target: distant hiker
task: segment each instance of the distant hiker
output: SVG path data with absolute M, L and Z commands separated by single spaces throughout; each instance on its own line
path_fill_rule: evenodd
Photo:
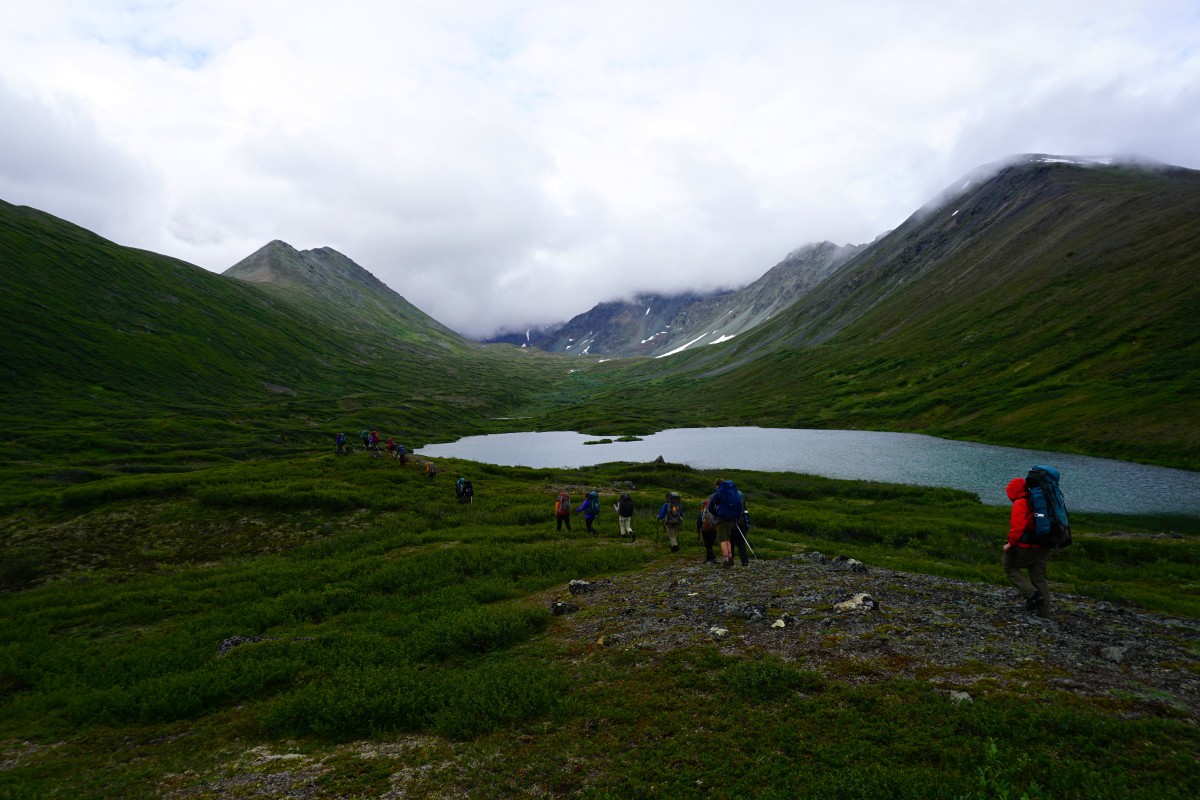
M 459 476 L 455 486 L 456 497 L 460 504 L 470 504 L 473 500 L 473 489 L 471 481 Z
M 730 567 L 734 564 L 731 543 L 735 528 L 742 519 L 744 512 L 743 501 L 734 483 L 728 480 L 717 480 L 714 491 L 709 500 L 709 511 L 717 518 L 716 539 L 721 547 L 723 566 Z
M 571 512 L 571 508 L 569 494 L 564 490 L 559 492 L 558 497 L 554 506 L 554 513 L 556 521 L 556 532 L 561 532 L 563 525 L 565 522 L 568 532 L 572 532 L 570 516 Z
M 706 551 L 705 563 L 716 563 L 714 552 L 714 546 L 716 542 L 716 532 L 717 520 L 709 510 L 709 497 L 702 500 L 696 523 L 696 528 L 698 535 L 702 540 Z
M 428 480 L 432 481 L 436 475 L 437 469 L 432 461 L 427 461 L 425 465 L 425 473 Z
M 679 551 L 677 536 L 678 531 L 683 521 L 683 508 L 680 495 L 673 491 L 667 493 L 666 500 L 660 509 L 656 519 L 664 521 L 669 540 L 671 552 L 675 553 Z
M 388 453 L 394 455 L 396 447 L 396 444 L 393 437 L 389 437 L 386 443 L 386 449 Z
M 593 526 L 594 520 L 598 516 L 600 508 L 598 491 L 593 490 L 588 492 L 580 507 L 576 508 L 576 513 L 583 512 L 587 531 L 594 535 L 599 535 Z
M 1026 612 L 1036 612 L 1039 617 L 1048 618 L 1050 610 L 1050 597 L 1047 575 L 1047 563 L 1051 549 L 1024 540 L 1027 532 L 1033 530 L 1035 523 L 1025 477 L 1011 479 L 1006 488 L 1006 493 L 1012 504 L 1008 537 L 1003 547 L 1004 552 L 1002 564 L 1008 578 L 1020 592 L 1026 601 L 1025 608 Z M 1028 570 L 1028 577 L 1021 571 Z
M 633 502 L 631 496 L 627 493 L 622 493 L 617 502 L 613 507 L 616 512 L 618 517 L 619 529 L 621 537 L 630 537 L 631 541 L 636 541 L 636 535 L 632 530 L 632 518 L 634 511 Z
M 400 460 L 401 465 L 405 465 L 407 463 L 406 452 L 406 448 L 402 443 L 397 445 L 395 456 Z
M 370 431 L 365 429 L 360 432 L 360 437 L 364 450 L 369 449 L 370 445 Z
M 377 448 L 379 439 L 378 431 L 371 430 L 369 436 L 369 447 L 373 449 Z
M 336 453 L 340 455 L 344 455 L 347 453 L 346 442 L 346 435 L 342 432 L 338 432 L 335 437 L 336 447 Z

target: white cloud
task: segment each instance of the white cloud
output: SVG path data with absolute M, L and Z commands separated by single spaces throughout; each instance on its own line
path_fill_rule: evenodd
M 120 241 L 222 270 L 271 239 L 339 249 L 437 318 L 468 333 L 568 318 L 600 301 L 644 291 L 704 289 L 752 280 L 801 243 L 870 241 L 973 167 L 1021 152 L 1137 155 L 1200 168 L 1200 18 L 1193 2 L 1016 1 L 1001 5 L 948 3 L 658 2 L 310 2 L 209 0 L 43 1 L 13 8 L 0 32 L 0 199 L 38 206 Z

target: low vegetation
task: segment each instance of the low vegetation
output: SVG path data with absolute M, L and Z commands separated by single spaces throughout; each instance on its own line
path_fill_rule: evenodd
M 432 480 L 415 463 L 333 454 L 233 464 L 185 473 L 143 473 L 61 487 L 47 502 L 12 509 L 3 522 L 5 594 L 0 595 L 0 795 L 27 797 L 222 797 L 262 790 L 270 796 L 376 797 L 401 787 L 408 796 L 678 796 L 698 792 L 714 796 L 929 797 L 1194 797 L 1197 708 L 1166 715 L 1113 715 L 1111 702 L 1046 690 L 1034 697 L 996 693 L 970 707 L 955 705 L 935 686 L 898 678 L 864 684 L 811 663 L 692 647 L 657 655 L 634 648 L 583 646 L 560 637 L 548 607 L 570 581 L 654 570 L 661 560 L 699 557 L 686 527 L 683 554 L 671 555 L 653 517 L 667 489 L 679 490 L 691 510 L 716 476 L 676 464 L 611 465 L 581 470 L 529 470 L 446 461 Z M 772 560 L 811 548 L 846 554 L 877 566 L 1002 585 L 996 558 L 1007 512 L 951 490 L 836 481 L 789 474 L 726 473 L 748 491 L 757 556 Z M 1077 519 L 1078 542 L 1052 564 L 1055 589 L 1185 618 L 1200 619 L 1200 521 L 1084 516 Z M 600 514 L 600 535 L 554 533 L 550 509 L 558 490 L 597 488 L 610 498 L 634 485 L 636 544 L 617 538 L 615 518 Z M 475 502 L 459 506 L 452 487 L 459 471 L 475 484 Z M 1053 743 L 1030 749 L 1031 730 Z
M 333 433 L 373 428 L 413 449 L 433 440 L 504 430 L 577 430 L 599 437 L 711 424 L 908 430 L 1198 469 L 1196 175 L 1035 166 L 974 190 L 957 214 L 914 218 L 846 275 L 736 340 L 660 360 L 595 363 L 466 342 L 383 290 L 318 291 L 238 282 L 162 256 L 121 247 L 46 214 L 0 202 L 0 260 L 7 266 L 0 301 L 0 652 L 0 797 L 637 797 L 1190 798 L 1200 795 L 1195 695 L 1131 675 L 1121 691 L 1076 692 L 1072 663 L 1042 663 L 1025 651 L 1002 682 L 978 667 L 986 691 L 968 705 L 893 656 L 831 660 L 850 632 L 813 628 L 818 654 L 727 648 L 714 640 L 656 649 L 567 635 L 601 613 L 586 604 L 565 620 L 549 612 L 573 578 L 644 588 L 700 551 L 685 526 L 682 553 L 671 554 L 653 516 L 667 490 L 679 491 L 692 512 L 716 475 L 673 464 L 612 464 L 584 470 L 530 470 L 445 461 L 439 476 L 385 457 L 333 455 Z M 775 563 L 820 549 L 880 568 L 990 588 L 1005 585 L 997 560 L 1008 513 L 958 491 L 731 471 L 750 501 L 757 558 Z M 1172 642 L 1143 652 L 1174 654 L 1139 666 L 1194 685 L 1200 657 L 1200 519 L 1077 515 L 1075 547 L 1054 557 L 1051 586 L 1085 613 L 1154 616 Z M 550 506 L 559 490 L 601 490 L 600 536 L 554 532 Z M 634 495 L 636 543 L 620 539 L 608 505 L 621 490 Z M 473 480 L 474 503 L 455 502 L 455 472 Z M 607 614 L 640 603 L 636 592 L 609 597 Z M 910 636 L 956 630 L 950 622 L 918 626 Z M 815 627 L 832 613 L 823 608 L 805 615 Z

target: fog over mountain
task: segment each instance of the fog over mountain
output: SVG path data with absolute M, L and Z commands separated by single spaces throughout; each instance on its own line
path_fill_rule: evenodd
M 693 293 L 669 295 L 640 294 L 627 301 L 602 303 L 562 325 L 492 337 L 488 342 L 501 342 L 582 356 L 667 356 L 691 347 L 722 343 L 766 321 L 801 298 L 804 293 L 821 282 L 862 248 L 852 245 L 839 246 L 827 242 L 799 247 L 752 284 L 738 289 L 702 295 Z
M 645 294 L 709 293 L 751 283 L 784 254 L 806 242 L 863 243 L 890 229 L 959 175 L 1011 153 L 1132 153 L 1191 168 L 1200 168 L 1200 31 L 1195 4 L 1163 0 L 1124 4 L 1061 0 L 1014 0 L 1005 4 L 763 2 L 748 4 L 490 2 L 318 4 L 213 0 L 113 3 L 41 0 L 7 8 L 0 43 L 0 198 L 59 215 L 115 241 L 221 271 L 273 239 L 303 250 L 328 247 L 348 256 L 440 322 L 471 336 L 487 336 L 502 327 L 566 321 L 598 304 Z

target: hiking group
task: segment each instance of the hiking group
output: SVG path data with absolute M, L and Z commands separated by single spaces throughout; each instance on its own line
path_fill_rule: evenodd
M 750 528 L 749 515 L 746 507 L 744 495 L 731 481 L 718 479 L 714 485 L 714 491 L 702 504 L 697 521 L 697 528 L 703 540 L 706 551 L 705 563 L 716 563 L 713 545 L 719 545 L 722 565 L 730 568 L 734 563 L 734 548 L 738 553 L 740 562 L 744 567 L 749 565 L 748 552 L 752 553 L 747 537 Z
M 402 465 L 407 463 L 407 451 L 404 445 L 396 443 L 393 437 L 389 437 L 384 445 L 380 445 L 378 431 L 365 429 L 358 434 L 362 445 L 363 452 L 371 452 L 377 455 L 383 452 L 398 459 Z M 339 431 L 335 436 L 335 454 L 340 455 L 346 455 L 353 451 L 353 447 L 349 443 L 345 433 Z
M 1052 467 L 1036 464 L 1025 477 L 1012 478 L 1005 491 L 1012 504 L 1008 536 L 1003 548 L 1002 565 L 1006 575 L 1025 600 L 1026 611 L 1047 619 L 1051 607 L 1046 564 L 1052 551 L 1071 545 L 1069 517 L 1059 485 L 1060 474 Z M 731 480 L 717 479 L 710 495 L 702 501 L 696 520 L 696 532 L 705 549 L 704 563 L 717 563 L 715 548 L 719 547 L 723 567 L 734 566 L 735 553 L 742 566 L 748 566 L 753 550 L 749 543 L 750 519 L 743 494 Z M 557 532 L 572 532 L 571 513 L 583 513 L 587 533 L 599 536 L 594 524 L 600 512 L 599 490 L 589 490 L 580 505 L 573 509 L 568 491 L 561 489 L 553 507 Z M 665 529 L 672 553 L 679 552 L 678 532 L 685 518 L 681 494 L 670 491 L 655 518 Z M 634 502 L 629 492 L 622 492 L 612 507 L 617 515 L 619 536 L 637 542 L 633 528 Z M 474 492 L 470 481 L 460 476 L 454 487 L 459 504 L 471 504 Z M 380 452 L 378 431 L 364 429 L 359 435 L 365 451 Z M 406 448 L 389 436 L 385 450 L 406 464 Z M 344 432 L 335 434 L 336 451 L 340 456 L 352 452 Z M 425 462 L 426 477 L 431 481 L 438 471 L 433 462 Z
M 554 505 L 554 515 L 556 522 L 556 532 L 561 532 L 565 523 L 568 532 L 572 532 L 571 519 L 571 513 L 583 513 L 587 532 L 595 536 L 599 535 L 594 526 L 594 522 L 600 511 L 599 493 L 596 489 L 587 492 L 582 503 L 578 508 L 572 509 L 569 492 L 565 490 L 560 490 Z M 621 519 L 627 520 L 622 525 L 622 531 L 629 525 L 633 514 L 632 502 L 630 498 L 627 507 L 628 514 Z M 629 498 L 626 493 L 622 498 Z
M 1046 564 L 1053 550 L 1069 546 L 1071 539 L 1068 511 L 1059 485 L 1060 474 L 1053 467 L 1036 465 L 1025 476 L 1012 479 L 1006 487 L 1007 496 L 1013 502 L 1007 540 L 1003 547 L 1002 565 L 1006 575 L 1024 598 L 1026 611 L 1047 619 L 1051 607 Z M 701 502 L 695 523 L 697 534 L 705 549 L 704 563 L 717 563 L 717 547 L 723 567 L 732 567 L 736 560 L 746 567 L 754 551 L 747 536 L 752 526 L 744 495 L 731 480 L 716 479 L 712 493 Z M 561 532 L 564 526 L 571 533 L 571 513 L 583 513 L 588 533 L 599 536 L 594 524 L 600 512 L 599 491 L 590 489 L 580 505 L 573 509 L 568 491 L 561 489 L 554 505 L 556 531 Z M 682 498 L 678 492 L 669 491 L 655 518 L 665 528 L 672 554 L 680 551 L 678 532 L 685 518 Z M 617 515 L 619 535 L 637 541 L 633 528 L 634 504 L 630 493 L 621 493 L 613 508 Z
M 733 566 L 735 548 L 743 566 L 749 565 L 749 557 L 753 552 L 748 540 L 750 521 L 743 494 L 730 480 L 717 480 L 712 495 L 702 501 L 696 527 L 698 535 L 704 543 L 706 551 L 705 563 L 717 563 L 713 547 L 719 544 L 725 566 Z M 595 536 L 599 535 L 595 522 L 600 512 L 599 490 L 589 490 L 580 505 L 573 509 L 568 490 L 560 490 L 553 507 L 557 533 L 565 527 L 571 533 L 571 513 L 583 513 L 587 532 Z M 672 554 L 680 551 L 678 532 L 684 521 L 684 506 L 679 492 L 669 491 L 655 518 L 665 529 Z M 633 529 L 634 503 L 629 492 L 622 492 L 612 507 L 617 515 L 619 536 L 636 543 L 636 533 Z

